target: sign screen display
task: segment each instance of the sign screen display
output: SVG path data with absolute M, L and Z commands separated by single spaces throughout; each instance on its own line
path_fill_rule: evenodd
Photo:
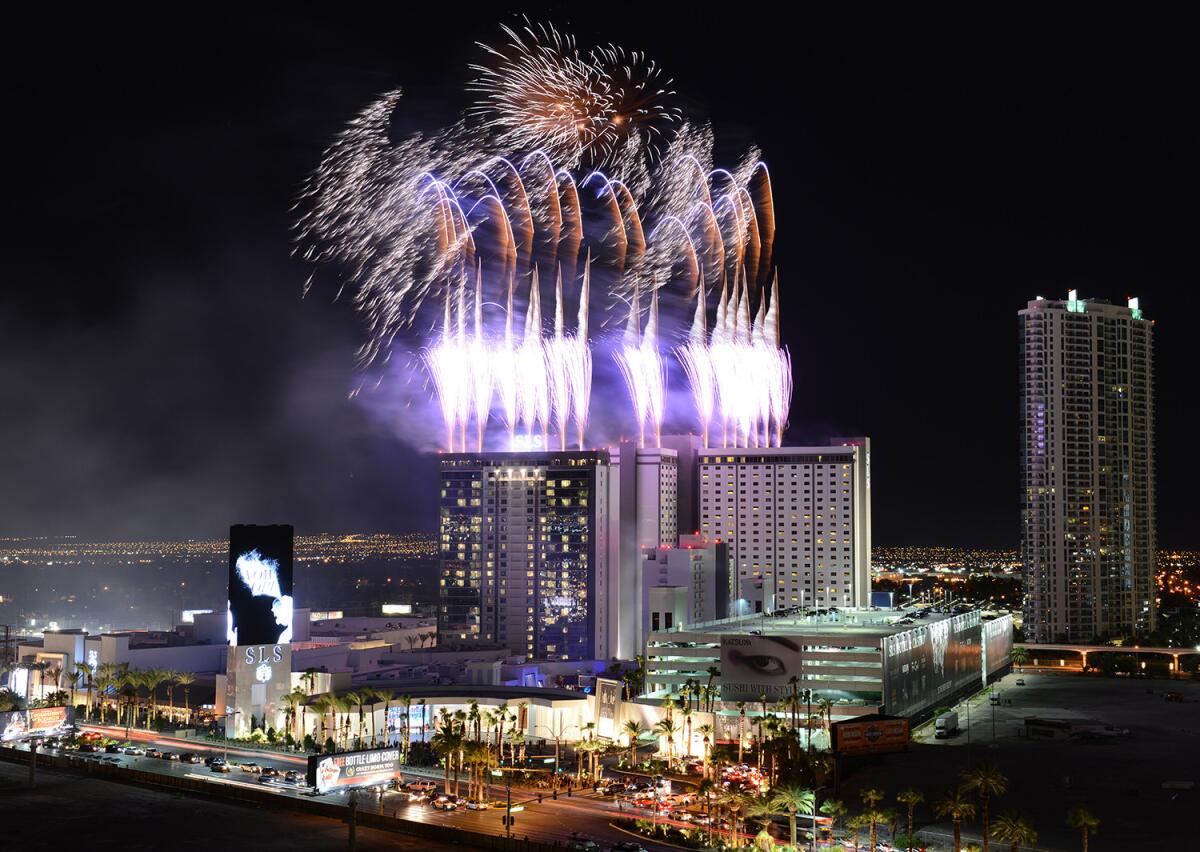
M 883 642 L 883 700 L 888 715 L 908 717 L 927 709 L 973 683 L 978 683 L 982 672 L 982 658 L 980 614 L 976 611 L 947 618 L 886 637 Z
M 618 681 L 605 679 L 598 679 L 596 696 L 597 706 L 597 733 L 600 738 L 613 739 L 616 735 L 616 726 L 617 710 L 621 694 L 621 685 Z
M 832 726 L 834 751 L 840 755 L 873 754 L 903 751 L 907 749 L 909 741 L 909 723 L 905 718 L 897 719 L 874 719 L 859 721 L 844 721 L 836 723 Z
M 983 623 L 984 651 L 985 656 L 984 666 L 987 676 L 991 675 L 1011 662 L 1013 628 L 1011 615 L 1005 615 Z
M 788 682 L 792 676 L 801 676 L 802 646 L 796 638 L 783 636 L 726 635 L 721 638 L 721 698 L 728 701 L 745 700 L 757 701 L 760 695 L 766 694 L 773 701 L 791 695 L 791 687 Z
M 287 644 L 292 640 L 293 610 L 293 528 L 287 525 L 264 526 L 236 525 L 230 528 L 228 620 L 227 638 L 231 646 Z
M 386 748 L 325 755 L 313 755 L 308 757 L 307 782 L 321 793 L 386 783 L 401 776 L 400 748 Z
M 74 708 L 63 706 L 0 713 L 0 740 L 5 741 L 17 740 L 32 736 L 46 736 L 66 732 L 72 727 L 74 720 Z

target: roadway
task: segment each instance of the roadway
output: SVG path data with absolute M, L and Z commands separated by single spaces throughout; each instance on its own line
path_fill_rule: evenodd
M 80 755 L 117 765 L 160 774 L 186 777 L 218 785 L 244 786 L 292 797 L 304 796 L 308 787 L 274 783 L 260 783 L 258 775 L 242 771 L 237 764 L 254 762 L 260 766 L 305 773 L 307 757 L 231 747 L 205 740 L 175 738 L 143 730 L 118 727 L 87 724 L 80 729 L 94 731 L 115 740 L 180 753 L 193 752 L 203 757 L 228 754 L 231 773 L 215 773 L 205 764 L 190 764 L 150 757 L 100 753 Z M 569 797 L 561 790 L 556 801 L 545 791 L 540 804 L 534 791 L 513 787 L 512 794 L 515 821 L 513 836 L 544 842 L 564 841 L 575 835 L 590 838 L 606 848 L 619 841 L 634 839 L 609 825 L 614 818 L 634 816 L 650 819 L 652 814 L 623 808 L 613 799 L 600 796 L 590 790 L 576 790 Z M 406 792 L 359 790 L 358 809 L 385 813 L 413 822 L 444 825 L 492 835 L 503 833 L 504 807 L 478 811 L 462 808 L 452 811 L 435 810 L 426 802 L 409 802 Z M 437 781 L 440 788 L 444 774 L 440 768 L 405 767 L 405 780 L 423 778 Z M 489 801 L 505 802 L 507 789 L 501 784 L 489 785 Z M 333 793 L 322 797 L 325 802 L 346 806 L 349 802 L 348 793 Z M 663 852 L 674 848 L 639 839 L 648 850 Z M 465 776 L 460 782 L 460 790 L 466 790 Z M 62 753 L 51 749 L 50 754 Z

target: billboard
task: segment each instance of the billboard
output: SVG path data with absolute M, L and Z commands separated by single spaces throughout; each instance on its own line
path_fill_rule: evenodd
M 12 741 L 34 736 L 46 736 L 67 732 L 74 724 L 74 707 L 57 706 L 0 713 L 0 741 Z
M 984 661 L 983 665 L 984 679 L 1010 664 L 1013 645 L 1013 627 L 1011 615 L 1006 615 L 987 621 L 983 622 L 983 645 Z
M 401 777 L 401 760 L 399 748 L 385 748 L 324 755 L 312 755 L 308 757 L 307 783 L 322 793 L 337 790 L 342 790 L 385 783 Z
M 597 736 L 606 739 L 613 739 L 616 735 L 617 712 L 621 694 L 621 683 L 615 680 L 605 679 L 596 679 L 596 698 Z
M 756 700 L 764 693 L 771 700 L 778 700 L 791 695 L 791 687 L 788 683 L 789 677 L 802 675 L 802 646 L 795 638 L 783 636 L 737 635 L 723 635 L 721 639 L 721 697 L 723 701 Z
M 982 672 L 982 658 L 980 614 L 974 611 L 903 631 L 883 639 L 883 701 L 887 714 L 895 716 L 912 716 L 934 706 L 965 687 L 977 684 Z
M 74 708 L 65 706 L 34 708 L 28 710 L 28 729 L 30 735 L 44 736 L 63 732 L 69 730 L 74 724 Z
M 849 756 L 863 754 L 875 754 L 906 751 L 909 743 L 909 724 L 907 719 L 901 718 L 876 716 L 855 720 L 848 720 L 835 723 L 831 726 L 833 738 L 833 750 L 840 756 Z
M 258 526 L 254 525 L 233 525 L 230 530 L 227 640 L 231 646 L 288 644 L 292 638 L 293 606 L 293 528 L 289 525 Z

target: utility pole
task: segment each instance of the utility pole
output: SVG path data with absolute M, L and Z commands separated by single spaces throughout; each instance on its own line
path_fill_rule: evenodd
M 36 784 L 36 757 L 38 745 L 36 741 L 30 740 L 30 759 L 29 782 L 30 788 L 34 788 Z

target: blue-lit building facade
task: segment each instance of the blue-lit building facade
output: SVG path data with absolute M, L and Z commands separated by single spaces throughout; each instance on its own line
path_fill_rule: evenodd
M 608 551 L 614 481 L 607 451 L 542 451 L 448 454 L 440 459 L 440 514 L 439 643 L 444 646 L 498 646 L 535 659 L 579 660 L 608 656 L 609 646 L 608 584 L 613 555 Z

